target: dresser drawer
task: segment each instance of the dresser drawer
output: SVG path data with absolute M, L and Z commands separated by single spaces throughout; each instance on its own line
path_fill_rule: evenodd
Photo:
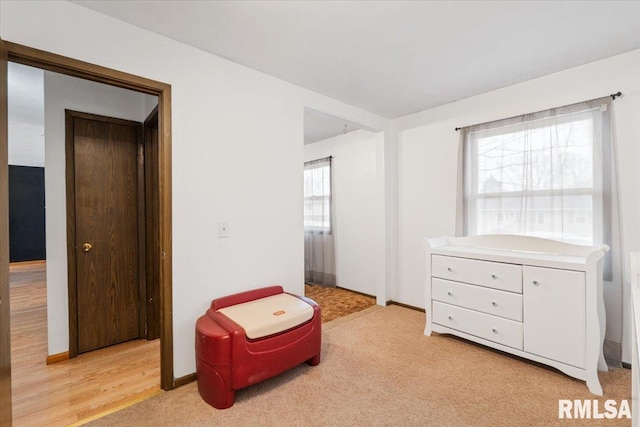
M 523 320 L 523 302 L 522 295 L 483 287 L 444 280 L 436 278 L 432 278 L 432 299 L 497 316 L 506 318 L 520 322 Z
M 523 324 L 518 322 L 459 307 L 443 303 L 437 301 L 433 301 L 433 322 L 440 325 L 444 326 L 491 341 L 521 350 L 523 349 Z
M 453 257 L 438 255 L 432 255 L 431 263 L 432 271 L 432 276 L 443 279 L 483 286 L 522 294 L 522 268 L 520 265 Z

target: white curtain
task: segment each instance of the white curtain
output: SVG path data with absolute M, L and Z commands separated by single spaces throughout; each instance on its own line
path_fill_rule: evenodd
M 461 129 L 460 159 L 463 173 L 459 180 L 459 220 L 457 233 L 461 235 L 494 234 L 518 234 L 549 238 L 576 244 L 606 244 L 612 247 L 605 260 L 605 280 L 612 280 L 612 268 L 620 275 L 620 219 L 618 206 L 615 146 L 613 139 L 611 114 L 612 110 L 611 98 L 607 97 L 590 101 L 474 126 Z
M 331 157 L 305 163 L 304 170 L 304 217 L 305 279 L 306 283 L 328 286 L 336 286 L 335 261 L 335 245 L 334 241 L 332 188 Z

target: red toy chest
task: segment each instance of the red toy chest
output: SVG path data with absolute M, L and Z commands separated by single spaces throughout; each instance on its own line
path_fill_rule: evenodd
M 235 391 L 272 377 L 305 362 L 313 366 L 320 362 L 321 335 L 321 322 L 320 307 L 313 301 L 305 297 L 295 296 L 313 307 L 313 317 L 304 323 L 282 332 L 257 339 L 247 339 L 244 328 L 217 310 L 223 308 L 283 293 L 282 286 L 271 286 L 228 296 L 213 300 L 207 312 L 197 320 L 195 341 L 197 384 L 201 397 L 212 406 L 218 409 L 223 409 L 233 406 L 235 399 Z

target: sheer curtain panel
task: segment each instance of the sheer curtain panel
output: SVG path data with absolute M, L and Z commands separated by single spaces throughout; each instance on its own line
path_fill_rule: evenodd
M 462 134 L 463 180 L 462 226 L 464 235 L 491 234 L 513 234 L 530 235 L 586 245 L 605 243 L 611 245 L 614 205 L 615 178 L 610 125 L 611 98 L 607 97 L 595 100 L 461 129 Z
M 304 168 L 304 237 L 305 259 L 305 283 L 336 287 L 335 260 L 335 248 L 333 224 L 332 179 L 331 162 L 333 158 L 329 157 L 305 163 Z
M 622 222 L 618 192 L 616 140 L 613 130 L 613 104 L 610 96 L 580 103 L 488 123 L 461 128 L 460 149 L 460 163 L 457 235 L 500 234 L 514 234 L 529 235 L 585 245 L 607 244 L 610 248 L 604 259 L 604 280 L 621 283 L 624 265 L 621 257 L 624 252 L 624 241 L 620 231 Z

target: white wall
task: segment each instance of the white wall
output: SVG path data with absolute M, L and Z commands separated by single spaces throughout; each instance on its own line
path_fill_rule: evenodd
M 185 45 L 68 2 L 42 1 L 16 2 L 3 0 L 0 4 L 0 37 L 6 40 L 164 82 L 172 85 L 173 277 L 174 375 L 180 377 L 195 372 L 194 327 L 196 319 L 205 312 L 212 298 L 269 284 L 280 283 L 290 292 L 303 293 L 303 227 L 302 223 L 303 109 L 305 105 L 377 129 L 385 129 L 390 125 L 388 120 Z M 217 239 L 217 221 L 228 221 L 231 234 L 229 238 Z
M 399 287 L 392 292 L 392 296 L 405 303 L 424 307 L 425 260 L 422 238 L 453 234 L 455 230 L 456 179 L 458 135 L 454 128 L 542 110 L 600 97 L 620 91 L 624 94 L 614 102 L 615 128 L 619 150 L 619 169 L 621 201 L 623 214 L 623 237 L 625 241 L 625 286 L 607 284 L 605 288 L 605 300 L 607 312 L 607 340 L 621 342 L 623 336 L 623 361 L 630 361 L 630 318 L 625 310 L 624 323 L 622 317 L 623 299 L 626 307 L 629 300 L 629 261 L 628 252 L 640 250 L 640 158 L 640 49 L 628 53 L 494 91 L 397 119 L 395 123 L 400 134 L 400 257 L 401 261 Z
M 453 236 L 455 231 L 457 170 L 457 132 L 452 137 L 453 127 L 444 125 L 439 127 L 435 126 L 424 126 L 401 131 L 399 137 L 399 164 L 399 284 L 391 296 L 396 301 L 421 308 L 425 308 L 425 250 L 423 238 L 445 235 Z
M 43 70 L 11 62 L 8 66 L 8 143 L 8 165 L 39 167 L 45 167 L 44 144 L 44 74 Z
M 384 195 L 384 169 L 378 162 L 378 158 L 384 147 L 384 134 L 371 132 L 364 130 L 358 130 L 310 144 L 304 145 L 304 162 L 326 157 L 332 155 L 333 192 L 332 199 L 335 204 L 335 216 L 333 220 L 336 254 L 336 273 L 338 286 L 371 295 L 376 295 L 378 288 L 384 284 L 385 245 L 384 236 L 384 213 L 380 208 Z
M 66 204 L 65 151 L 65 109 L 131 120 L 141 122 L 145 120 L 144 94 L 45 71 L 44 75 L 45 133 L 45 200 L 46 208 L 47 296 L 48 342 L 49 355 L 68 351 L 69 347 L 67 260 Z
M 153 110 L 153 109 L 157 107 L 158 103 L 158 97 L 153 95 L 144 94 L 144 108 L 145 120 Z

